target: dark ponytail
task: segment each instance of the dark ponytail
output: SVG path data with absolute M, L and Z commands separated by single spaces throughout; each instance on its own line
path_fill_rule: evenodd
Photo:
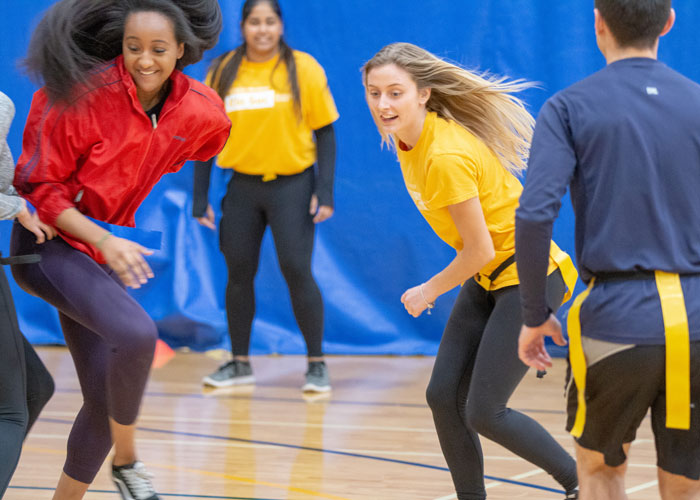
M 294 103 L 294 106 L 298 116 L 301 117 L 300 91 L 299 88 L 296 68 L 296 64 L 291 47 L 281 38 L 280 41 L 280 57 L 275 68 L 276 68 L 280 61 L 283 61 L 287 68 L 289 85 L 291 89 Z
M 222 99 L 225 99 L 236 78 L 241 63 L 246 53 L 246 41 L 235 49 L 226 64 L 221 65 L 230 53 L 226 53 L 216 58 L 212 63 L 209 70 L 212 86 Z M 273 74 L 280 62 L 284 63 L 287 69 L 289 86 L 291 90 L 295 109 L 299 117 L 301 117 L 301 100 L 296 65 L 292 49 L 281 36 L 279 43 L 280 57 L 273 70 Z M 277 16 L 282 20 L 282 13 L 278 0 L 246 0 L 242 8 L 241 25 L 243 25 L 255 6 L 264 2 L 268 3 Z
M 68 100 L 76 84 L 90 85 L 92 72 L 101 64 L 114 58 L 122 53 L 122 42 L 125 23 L 129 14 L 136 12 L 158 12 L 169 18 L 173 24 L 177 43 L 184 43 L 185 49 L 184 55 L 177 63 L 177 70 L 200 60 L 204 51 L 216 45 L 222 24 L 222 16 L 217 0 L 61 0 L 48 10 L 33 33 L 23 64 L 28 73 L 37 83 L 42 84 L 51 100 Z

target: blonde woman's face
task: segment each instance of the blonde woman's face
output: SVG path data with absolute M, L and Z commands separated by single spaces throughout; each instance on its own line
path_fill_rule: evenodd
M 371 69 L 367 74 L 366 89 L 366 99 L 371 112 L 377 124 L 385 134 L 392 134 L 403 142 L 414 145 L 413 137 L 416 131 L 420 134 L 425 116 L 426 110 L 425 106 L 430 94 L 429 89 L 419 89 L 408 72 L 394 64 L 389 64 Z

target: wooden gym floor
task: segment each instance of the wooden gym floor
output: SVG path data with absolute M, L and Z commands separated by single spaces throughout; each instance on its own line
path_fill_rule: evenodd
M 256 386 L 205 392 L 199 381 L 220 363 L 214 354 L 179 353 L 169 363 L 153 372 L 141 412 L 137 437 L 140 457 L 155 476 L 154 483 L 163 499 L 312 500 L 448 500 L 455 497 L 423 394 L 433 364 L 433 357 L 328 357 L 333 390 L 329 397 L 308 398 L 300 392 L 306 360 L 300 356 L 253 357 L 253 366 L 258 382 Z M 82 401 L 71 358 L 65 348 L 39 348 L 38 352 L 55 378 L 58 389 L 26 441 L 19 467 L 4 498 L 8 500 L 50 500 L 63 463 L 66 438 Z M 562 500 L 559 487 L 547 474 L 493 443 L 483 439 L 489 499 Z M 563 360 L 558 360 L 546 378 L 539 381 L 531 370 L 511 401 L 511 406 L 537 419 L 571 452 L 573 442 L 564 429 Z M 631 450 L 627 486 L 630 500 L 658 499 L 653 441 L 648 418 L 644 423 Z M 109 458 L 85 497 L 89 500 L 119 499 L 108 474 Z

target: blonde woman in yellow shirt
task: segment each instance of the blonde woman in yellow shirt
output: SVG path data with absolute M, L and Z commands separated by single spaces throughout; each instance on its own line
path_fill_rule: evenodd
M 395 43 L 382 48 L 362 69 L 368 105 L 384 141 L 396 149 L 407 189 L 421 213 L 439 237 L 456 250 L 457 256 L 443 270 L 421 284 L 404 292 L 401 299 L 408 313 L 415 317 L 433 308 L 437 297 L 461 284 L 461 288 L 443 334 L 427 392 L 441 446 L 460 500 L 485 500 L 483 460 L 478 434 L 489 438 L 548 472 L 562 485 L 567 499 L 578 499 L 576 465 L 572 457 L 533 419 L 507 407 L 507 402 L 528 369 L 517 357 L 517 340 L 522 323 L 517 271 L 514 262 L 514 215 L 522 187 L 515 175 L 524 170 L 534 121 L 514 93 L 525 88 L 526 84 L 482 77 L 440 59 L 413 44 Z M 569 257 L 552 242 L 547 289 L 549 307 L 555 311 L 571 291 L 577 276 Z
M 224 101 L 232 126 L 228 142 L 217 158 L 217 165 L 234 171 L 222 204 L 222 218 L 220 224 L 220 247 L 226 259 L 228 270 L 226 307 L 233 359 L 202 380 L 204 384 L 216 387 L 255 383 L 248 356 L 252 322 L 255 313 L 254 282 L 263 235 L 267 226 L 271 228 L 282 272 L 289 287 L 294 314 L 306 343 L 309 364 L 303 391 L 326 392 L 331 388 L 322 350 L 323 328 L 323 304 L 320 292 L 311 272 L 311 261 L 316 223 L 326 220 L 333 215 L 333 185 L 335 154 L 335 139 L 333 125 L 338 115 L 323 69 L 310 55 L 290 48 L 282 37 L 283 28 L 281 10 L 277 0 L 247 0 L 242 7 L 241 28 L 244 39 L 242 45 L 214 60 L 206 83 L 216 90 Z M 216 229 L 214 213 L 207 200 L 211 162 L 196 164 L 193 215 L 205 226 Z

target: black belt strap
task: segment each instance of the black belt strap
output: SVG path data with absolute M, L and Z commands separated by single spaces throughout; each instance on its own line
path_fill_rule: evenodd
M 498 276 L 506 269 L 516 261 L 515 253 L 505 260 L 490 274 L 488 278 L 490 282 L 495 281 Z M 537 378 L 542 378 L 548 373 L 544 370 L 538 370 L 536 374 Z
M 41 256 L 37 254 L 28 254 L 26 255 L 22 255 L 7 257 L 0 257 L 0 265 L 7 265 L 30 264 L 37 263 L 41 261 Z
M 638 270 L 636 271 L 623 271 L 599 272 L 594 274 L 597 283 L 604 282 L 626 281 L 639 280 L 646 280 L 655 279 L 655 271 Z M 685 276 L 700 276 L 700 273 L 677 273 L 681 278 Z
M 488 280 L 491 282 L 495 281 L 498 276 L 507 268 L 515 262 L 515 253 L 501 263 L 488 277 Z

